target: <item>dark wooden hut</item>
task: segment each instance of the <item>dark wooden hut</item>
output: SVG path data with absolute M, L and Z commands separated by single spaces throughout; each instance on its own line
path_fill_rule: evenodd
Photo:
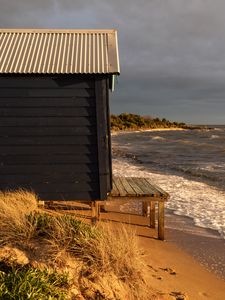
M 43 200 L 97 200 L 106 199 L 112 183 L 109 107 L 109 90 L 113 88 L 114 76 L 119 74 L 119 62 L 118 55 L 117 34 L 116 30 L 71 30 L 1 29 L 0 35 L 0 190 L 13 190 L 20 188 L 32 190 Z

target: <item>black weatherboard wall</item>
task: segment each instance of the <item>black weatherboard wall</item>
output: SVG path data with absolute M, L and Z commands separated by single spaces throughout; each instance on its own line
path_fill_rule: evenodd
M 53 75 L 51 76 L 11 75 L 0 77 L 0 176 L 0 189 L 4 190 L 20 188 L 30 189 L 36 192 L 41 200 L 54 200 L 82 200 L 105 199 L 111 187 L 111 173 L 109 139 L 108 132 L 109 126 L 108 119 L 108 76 Z

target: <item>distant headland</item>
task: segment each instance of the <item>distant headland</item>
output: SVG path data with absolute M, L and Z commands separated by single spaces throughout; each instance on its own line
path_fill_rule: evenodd
M 203 129 L 207 127 L 205 126 L 198 126 L 188 125 L 183 122 L 173 122 L 168 120 L 164 118 L 161 119 L 157 117 L 158 118 L 153 118 L 149 116 L 142 116 L 137 114 L 127 113 L 122 113 L 118 115 L 111 114 L 111 127 L 112 131 L 119 131 L 124 130 L 122 131 L 131 130 L 142 130 L 166 128 L 170 129 L 171 128 L 193 129 Z

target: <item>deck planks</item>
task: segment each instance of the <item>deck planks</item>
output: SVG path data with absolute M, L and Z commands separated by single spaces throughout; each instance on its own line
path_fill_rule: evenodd
M 133 195 L 135 192 L 131 185 L 129 184 L 126 178 L 124 178 L 120 177 L 122 178 L 118 178 L 123 186 L 125 190 L 127 193 L 126 195 L 129 196 L 133 196 Z
M 116 182 L 114 179 L 112 182 L 112 190 L 111 194 L 115 197 L 116 197 L 120 196 L 119 191 L 117 187 Z
M 138 178 L 138 183 L 141 187 L 142 191 L 143 189 L 144 194 L 148 195 L 149 196 L 155 197 L 157 193 L 156 192 L 156 191 L 152 189 L 152 187 L 147 184 L 145 180 L 145 178 Z
M 152 187 L 154 189 L 158 191 L 161 195 L 159 196 L 164 197 L 166 197 L 166 198 L 170 195 L 158 186 L 154 184 L 154 187 L 153 185 L 149 178 L 145 178 L 146 182 L 147 180 L 148 185 Z
M 114 176 L 113 179 L 113 188 L 110 194 L 111 197 L 117 197 L 115 196 L 126 197 L 150 197 L 163 198 L 167 199 L 168 197 L 168 193 L 167 193 L 156 185 L 152 183 L 150 179 L 146 178 L 130 177 L 118 177 Z
M 147 193 L 151 196 L 153 197 L 157 197 L 161 196 L 161 194 L 158 189 L 151 184 L 145 179 L 147 178 L 141 178 L 139 179 L 142 184 L 143 185 L 146 192 Z
M 130 185 L 132 185 L 133 188 L 135 192 L 137 197 L 144 196 L 144 193 L 138 184 L 137 179 L 138 178 L 134 178 L 131 177 L 127 178 L 127 179 Z
M 122 197 L 127 195 L 127 193 L 121 181 L 120 182 L 120 178 L 119 177 L 116 181 L 116 185 L 119 192 L 119 195 L 122 196 Z

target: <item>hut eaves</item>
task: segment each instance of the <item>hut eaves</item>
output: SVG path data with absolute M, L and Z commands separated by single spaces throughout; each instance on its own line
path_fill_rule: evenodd
M 46 29 L 0 29 L 0 74 L 89 74 L 120 74 L 118 50 L 117 30 L 78 30 Z

